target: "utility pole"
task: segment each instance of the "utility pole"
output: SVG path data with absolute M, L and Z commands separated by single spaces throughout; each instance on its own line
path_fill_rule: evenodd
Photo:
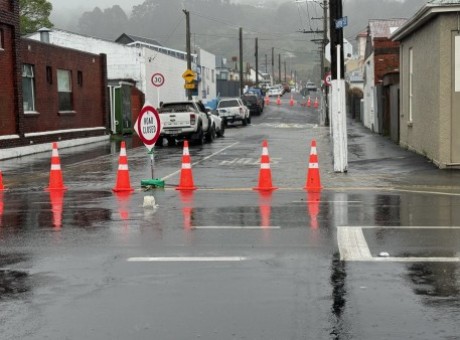
M 266 53 L 265 56 L 265 73 L 267 74 L 269 73 L 268 68 L 268 57 Z
M 187 62 L 187 70 L 191 70 L 192 66 L 191 49 L 191 41 L 190 20 L 190 12 L 184 9 L 183 12 L 185 13 L 186 19 L 186 42 Z M 189 89 L 186 90 L 188 100 L 192 100 L 192 91 Z
M 324 59 L 325 59 L 325 48 L 328 43 L 327 28 L 327 23 L 328 5 L 327 0 L 323 0 L 323 39 L 321 49 L 322 53 L 321 60 L 321 75 L 323 82 L 325 79 L 325 75 L 326 75 Z M 323 101 L 323 113 L 325 113 L 325 127 L 330 125 L 328 105 L 328 87 L 324 82 L 324 95 L 325 97 Z
M 278 63 L 278 72 L 279 76 L 278 80 L 279 78 L 279 82 L 280 84 L 282 80 L 281 77 L 281 54 L 279 54 Z
M 284 81 L 286 84 L 287 80 L 287 76 L 286 71 L 287 73 L 286 66 L 286 60 L 284 60 Z
M 241 27 L 239 29 L 239 56 L 240 62 L 239 60 L 239 65 L 240 71 L 239 69 L 240 83 L 240 95 L 244 94 L 243 93 L 244 86 L 243 77 L 243 31 Z
M 348 163 L 347 146 L 347 135 L 345 83 L 344 76 L 343 27 L 336 26 L 337 20 L 342 20 L 342 0 L 330 0 L 330 33 L 331 41 L 330 45 L 331 49 L 331 74 L 332 78 L 331 85 L 331 97 L 330 110 L 332 127 L 331 128 L 333 140 L 333 150 L 334 172 L 347 172 Z
M 255 38 L 255 63 L 256 81 L 256 87 L 258 87 L 259 83 L 259 78 L 258 55 L 258 38 Z
M 344 79 L 344 64 L 343 41 L 343 29 L 336 29 L 335 24 L 338 19 L 342 18 L 342 0 L 330 0 L 330 35 L 331 65 L 331 73 L 332 79 Z M 337 45 L 341 45 L 341 51 L 339 55 L 337 55 Z M 340 64 L 340 74 L 337 74 L 337 62 L 341 63 Z
M 275 81 L 275 77 L 274 62 L 274 47 L 272 47 L 272 60 L 271 58 L 272 62 L 272 83 L 273 81 L 272 86 Z

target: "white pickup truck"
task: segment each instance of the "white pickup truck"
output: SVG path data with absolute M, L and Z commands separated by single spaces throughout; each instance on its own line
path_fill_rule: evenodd
M 157 145 L 162 146 L 164 138 L 168 141 L 168 145 L 174 145 L 176 141 L 180 142 L 186 140 L 201 145 L 206 141 L 212 141 L 216 134 L 211 119 L 204 106 L 201 102 L 191 101 L 183 101 L 179 102 L 173 102 L 163 103 L 159 109 L 160 121 L 162 126 L 162 130 Z

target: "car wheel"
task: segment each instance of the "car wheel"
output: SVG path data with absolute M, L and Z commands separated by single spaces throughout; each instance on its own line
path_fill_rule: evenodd
M 175 146 L 176 142 L 175 138 L 173 137 L 169 137 L 168 139 L 167 137 L 168 146 Z
M 213 142 L 214 138 L 215 140 L 216 134 L 215 127 L 213 123 L 209 129 L 209 131 L 206 136 L 206 140 L 209 142 Z
M 197 145 L 203 145 L 206 137 L 201 125 L 201 122 L 200 125 L 198 127 L 198 132 L 196 134 L 196 139 L 195 141 Z
M 157 141 L 156 140 L 155 146 L 162 147 L 163 147 L 164 143 L 164 137 L 160 136 Z
M 220 129 L 217 133 L 217 136 L 220 137 L 224 137 L 225 129 L 226 125 L 224 121 L 222 121 Z

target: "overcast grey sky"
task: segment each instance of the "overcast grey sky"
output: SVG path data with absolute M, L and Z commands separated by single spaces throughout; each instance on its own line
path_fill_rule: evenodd
M 135 5 L 141 4 L 145 0 L 80 0 L 76 1 L 60 0 L 47 0 L 53 4 L 53 10 L 60 11 L 64 9 L 80 9 L 91 10 L 97 7 L 104 9 L 110 7 L 117 4 L 125 10 L 130 10 Z

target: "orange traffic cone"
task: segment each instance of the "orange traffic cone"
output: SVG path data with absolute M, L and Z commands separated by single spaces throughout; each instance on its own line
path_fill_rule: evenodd
M 274 190 L 278 188 L 272 186 L 272 179 L 270 165 L 270 161 L 268 151 L 268 144 L 266 140 L 264 140 L 262 146 L 263 146 L 262 151 L 260 168 L 259 175 L 259 181 L 258 186 L 253 188 L 253 190 Z
M 294 101 L 292 93 L 291 95 L 289 104 L 291 107 L 294 106 Z
M 0 191 L 3 191 L 5 189 L 3 183 L 2 173 L 0 170 Z
M 0 191 L 0 228 L 2 225 L 2 218 L 4 209 L 3 196 L 4 195 L 3 191 Z
M 266 95 L 265 98 L 265 105 L 270 105 L 270 99 L 268 95 Z
M 316 141 L 312 139 L 308 171 L 307 176 L 306 184 L 304 189 L 311 191 L 318 191 L 322 189 L 320 181 L 320 177 L 318 161 L 317 150 L 316 145 Z
M 51 170 L 50 168 L 49 186 L 45 189 L 50 190 L 65 190 L 66 188 L 63 183 L 62 170 L 61 170 L 59 154 L 58 153 L 58 147 L 56 142 L 53 142 L 52 145 Z
M 311 107 L 311 99 L 309 95 L 307 102 L 307 107 Z
M 191 160 L 190 156 L 189 151 L 188 141 L 184 141 L 184 146 L 183 150 L 182 163 L 179 186 L 175 189 L 178 190 L 194 190 L 198 188 L 194 186 L 193 176 L 192 175 Z
M 318 99 L 316 96 L 314 104 L 314 108 L 318 109 L 319 105 Z
M 278 105 L 282 104 L 281 103 L 281 100 L 279 94 L 276 101 L 277 106 Z
M 128 166 L 127 155 L 126 150 L 125 141 L 122 141 L 121 143 L 119 159 L 119 163 L 117 175 L 116 185 L 112 190 L 115 192 L 130 191 L 134 191 L 130 184 L 130 180 Z

